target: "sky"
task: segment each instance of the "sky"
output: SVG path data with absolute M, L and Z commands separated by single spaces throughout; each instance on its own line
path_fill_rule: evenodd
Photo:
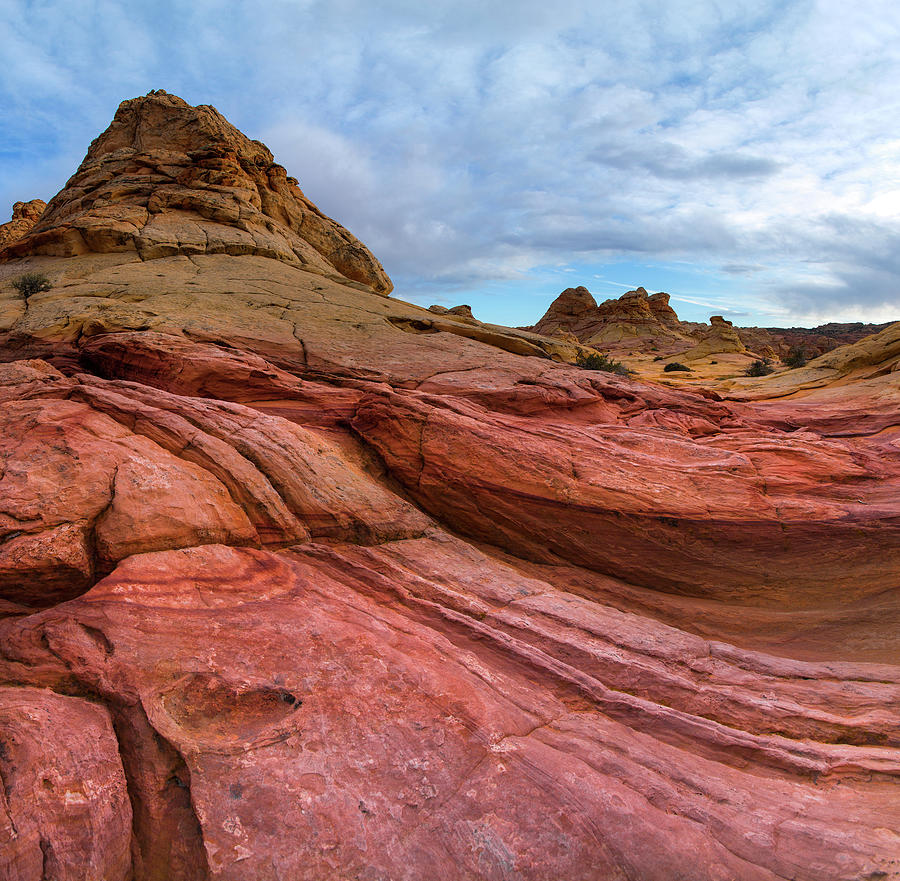
M 430 0 L 307 0 L 148 2 L 96 0 L 0 0 L 0 212 L 10 212 L 13 201 L 54 196 L 78 166 L 91 140 L 108 125 L 119 102 L 160 87 L 194 104 L 212 104 L 248 136 L 264 141 L 316 205 L 354 232 L 380 259 L 395 283 L 395 296 L 425 305 L 469 303 L 481 319 L 512 325 L 532 324 L 565 287 L 584 285 L 601 301 L 639 286 L 669 292 L 681 318 L 697 321 L 721 313 L 739 325 L 811 325 L 830 320 L 900 320 L 900 5 L 892 0 L 577 0 Z

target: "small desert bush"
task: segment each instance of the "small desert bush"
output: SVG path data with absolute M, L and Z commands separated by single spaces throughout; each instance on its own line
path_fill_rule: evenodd
M 16 279 L 11 283 L 22 295 L 26 299 L 37 293 L 50 290 L 52 285 L 49 280 L 45 275 L 38 273 L 28 273 Z
M 768 375 L 774 372 L 774 368 L 764 360 L 756 360 L 745 370 L 745 375 L 752 377 L 760 377 Z
M 688 367 L 679 362 L 671 362 L 666 364 L 663 368 L 664 372 L 683 371 L 691 372 L 691 368 Z
M 784 364 L 793 369 L 805 366 L 807 363 L 806 351 L 801 346 L 792 346 L 783 360 Z
M 606 355 L 597 353 L 587 353 L 579 352 L 576 356 L 575 364 L 584 369 L 609 372 L 626 376 L 632 372 L 623 363 L 607 357 Z

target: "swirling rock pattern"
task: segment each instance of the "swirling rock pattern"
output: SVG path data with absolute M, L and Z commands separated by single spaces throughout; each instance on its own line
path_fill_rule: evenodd
M 55 233 L 0 264 L 0 873 L 17 881 L 87 878 L 157 881 L 557 879 L 669 881 L 870 881 L 900 877 L 900 428 L 894 331 L 812 369 L 812 387 L 767 400 L 763 384 L 734 391 L 683 390 L 571 367 L 572 344 L 393 301 L 302 262 L 245 254 L 39 253 Z M 99 163 L 135 141 L 126 114 L 92 149 Z M 23 301 L 6 282 L 27 270 L 46 273 L 53 286 Z

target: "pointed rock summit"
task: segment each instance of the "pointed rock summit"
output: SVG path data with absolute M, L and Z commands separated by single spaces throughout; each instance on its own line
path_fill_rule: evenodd
M 92 143 L 80 167 L 30 230 L 0 241 L 0 260 L 29 255 L 77 256 L 86 253 L 136 251 L 143 260 L 180 254 L 250 254 L 278 259 L 324 275 L 338 275 L 387 295 L 393 285 L 378 260 L 346 229 L 317 209 L 261 142 L 247 138 L 210 105 L 193 106 L 160 90 L 121 103 L 110 126 Z

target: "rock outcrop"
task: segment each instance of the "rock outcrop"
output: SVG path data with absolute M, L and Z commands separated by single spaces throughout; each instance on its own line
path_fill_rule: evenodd
M 732 352 L 744 354 L 747 350 L 737 330 L 733 327 L 732 322 L 728 321 L 721 316 L 711 316 L 709 329 L 702 337 L 697 345 L 679 355 L 682 359 L 691 361 L 714 354 Z
M 644 881 L 838 881 L 900 878 L 900 592 L 900 443 L 895 332 L 833 357 L 831 384 L 791 399 L 731 400 L 571 366 L 577 344 L 391 300 L 312 263 L 204 251 L 156 257 L 129 249 L 49 255 L 36 248 L 0 258 L 0 839 L 0 875 L 20 881 L 93 877 L 126 881 L 321 881 L 325 879 L 640 879 Z M 637 292 L 622 304 L 655 327 L 674 322 L 664 297 Z M 41 271 L 53 286 L 24 300 L 8 282 L 26 271 Z M 556 312 L 594 309 L 584 289 L 569 293 Z M 170 205 L 159 212 L 158 228 L 169 229 L 183 210 Z
M 647 301 L 651 312 L 658 320 L 666 324 L 678 325 L 679 320 L 677 314 L 673 308 L 669 305 L 670 295 L 664 292 L 658 292 L 649 296 Z
M 11 881 L 54 878 L 63 881 L 92 878 L 126 881 L 132 877 L 132 811 L 117 738 L 108 710 L 94 702 L 38 688 L 0 687 L 0 778 L 3 782 L 0 798 L 0 876 Z
M 0 251 L 8 245 L 19 240 L 29 233 L 37 223 L 47 206 L 43 200 L 35 199 L 27 202 L 16 202 L 13 206 L 12 217 L 10 221 L 0 226 Z
M 563 291 L 551 304 L 544 316 L 532 327 L 525 329 L 594 347 L 617 356 L 653 353 L 663 357 L 696 360 L 719 354 L 741 354 L 778 359 L 784 358 L 795 347 L 804 350 L 809 359 L 886 329 L 890 325 L 830 324 L 814 328 L 736 328 L 721 316 L 711 316 L 709 324 L 681 321 L 669 303 L 670 295 L 660 291 L 649 296 L 643 287 L 627 292 L 617 299 L 609 299 L 598 305 L 587 288 L 581 286 Z
M 809 362 L 802 368 L 784 371 L 758 379 L 738 379 L 722 386 L 734 400 L 749 400 L 797 396 L 796 406 L 803 412 L 812 404 L 820 411 L 817 420 L 819 427 L 824 427 L 823 418 L 831 426 L 844 424 L 848 432 L 864 430 L 880 430 L 897 424 L 897 396 L 900 391 L 900 321 L 855 343 L 837 348 Z M 827 418 L 820 410 L 827 408 Z M 868 426 L 863 429 L 860 420 Z
M 261 142 L 249 140 L 211 106 L 192 107 L 178 97 L 159 91 L 121 103 L 110 127 L 94 141 L 77 172 L 47 207 L 36 226 L 0 250 L 0 258 L 36 255 L 74 256 L 89 253 L 135 251 L 144 259 L 181 254 L 260 255 L 286 261 L 326 275 L 339 275 L 387 295 L 393 287 L 379 262 L 352 234 L 316 209 Z
M 598 305 L 586 287 L 569 288 L 560 294 L 539 322 L 530 329 L 537 332 L 562 338 L 571 334 L 580 342 L 598 349 L 616 354 L 653 351 L 668 354 L 686 349 L 694 344 L 698 326 L 680 321 L 669 303 L 669 295 L 661 292 L 650 295 L 641 287 Z
M 793 327 L 787 328 L 776 328 L 741 327 L 737 329 L 743 343 L 749 350 L 763 354 L 769 352 L 771 357 L 783 358 L 793 349 L 798 349 L 804 352 L 807 359 L 812 359 L 842 346 L 855 343 L 867 336 L 879 333 L 887 328 L 891 322 L 880 324 L 867 324 L 860 322 L 840 323 L 832 322 L 812 328 Z
M 573 334 L 581 343 L 599 348 L 626 342 L 633 347 L 648 347 L 681 336 L 673 328 L 673 317 L 677 325 L 677 316 L 668 304 L 668 294 L 660 293 L 649 296 L 644 288 L 629 291 L 617 299 L 606 300 L 598 306 L 588 289 L 582 286 L 568 289 L 560 294 L 543 317 L 532 329 L 537 332 L 550 335 Z

